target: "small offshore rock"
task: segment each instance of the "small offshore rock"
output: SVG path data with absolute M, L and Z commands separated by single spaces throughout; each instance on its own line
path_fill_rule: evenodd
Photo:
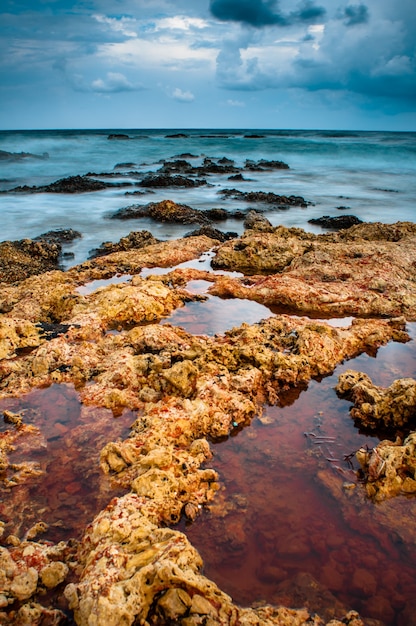
M 69 243 L 78 238 L 82 237 L 81 233 L 70 228 L 68 229 L 61 229 L 51 230 L 38 236 L 34 238 L 34 241 L 44 241 L 48 243 L 53 243 L 62 244 Z
M 323 216 L 319 218 L 313 218 L 307 221 L 309 223 L 333 230 L 339 230 L 349 228 L 352 226 L 363 223 L 363 221 L 357 217 L 353 215 L 344 215 L 342 216 L 337 216 L 333 217 L 327 216 Z
M 139 184 L 142 187 L 158 188 L 161 187 L 186 187 L 184 188 L 198 187 L 207 184 L 207 181 L 203 179 L 194 179 L 178 175 L 173 176 L 166 174 L 149 174 L 143 178 Z

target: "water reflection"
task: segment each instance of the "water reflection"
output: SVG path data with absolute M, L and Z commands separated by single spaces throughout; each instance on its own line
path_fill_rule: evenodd
M 374 446 L 379 440 L 361 433 L 355 428 L 349 415 L 349 403 L 338 399 L 333 388 L 340 372 L 351 366 L 373 372 L 376 359 L 363 356 L 338 368 L 335 374 L 319 383 L 313 381 L 294 403 L 285 403 L 284 408 L 268 407 L 263 416 L 237 435 L 215 446 L 212 465 L 219 473 L 223 488 L 218 498 L 197 523 L 182 527 L 204 558 L 206 576 L 211 578 L 238 603 L 245 605 L 264 601 L 291 606 L 306 606 L 329 619 L 349 608 L 356 608 L 364 617 L 377 619 L 387 626 L 409 626 L 407 609 L 414 601 L 416 590 L 416 552 L 414 539 L 416 527 L 389 526 L 389 520 L 405 514 L 415 520 L 416 500 L 401 498 L 377 505 L 380 520 L 375 514 L 375 505 L 367 501 L 358 506 L 350 496 L 350 490 L 361 489 L 346 457 L 363 445 Z M 401 352 L 403 346 L 396 344 L 392 352 L 400 359 L 406 374 L 414 373 L 414 354 L 407 360 Z M 331 483 L 344 485 L 340 497 L 334 498 Z M 389 365 L 383 363 L 380 369 L 392 373 Z
M 0 517 L 6 524 L 6 534 L 16 534 L 22 536 L 35 523 L 40 520 L 46 521 L 50 528 L 43 537 L 53 541 L 66 540 L 72 537 L 79 537 L 85 527 L 116 493 L 111 488 L 107 479 L 99 470 L 99 452 L 108 441 L 127 436 L 135 415 L 128 410 L 115 420 L 110 410 L 81 405 L 78 394 L 72 385 L 54 385 L 47 388 L 36 390 L 19 398 L 2 400 L 0 404 L 0 411 L 8 410 L 22 414 L 24 423 L 35 427 L 34 431 L 19 438 L 14 450 L 8 454 L 10 463 L 15 465 L 28 461 L 40 469 L 41 474 L 11 488 L 1 487 Z M 13 469 L 9 468 L 6 478 L 19 480 Z M 8 424 L 1 424 L 1 432 L 11 428 Z

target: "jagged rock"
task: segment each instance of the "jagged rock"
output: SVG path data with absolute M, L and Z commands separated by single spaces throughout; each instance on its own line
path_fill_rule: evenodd
M 128 250 L 134 248 L 136 249 L 159 243 L 159 241 L 148 231 L 144 230 L 142 231 L 132 231 L 126 236 L 121 238 L 118 243 L 106 242 L 102 243 L 100 247 L 90 252 L 89 258 L 94 258 L 107 255 L 116 252 Z
M 363 223 L 363 221 L 357 217 L 353 215 L 345 215 L 341 216 L 334 216 L 336 217 L 325 216 L 318 218 L 313 218 L 307 221 L 312 224 L 321 226 L 321 227 L 333 230 L 339 230 L 349 228 L 352 226 Z
M 409 378 L 396 379 L 387 389 L 374 385 L 368 375 L 352 370 L 348 370 L 340 375 L 336 389 L 338 395 L 354 403 L 350 410 L 351 417 L 364 428 L 397 431 L 404 428 L 412 428 L 416 426 L 416 380 Z
M 238 234 L 234 232 L 223 232 L 217 229 L 210 225 L 205 225 L 198 229 L 185 234 L 184 237 L 200 236 L 204 235 L 221 242 L 224 242 L 238 237 Z
M 61 254 L 61 247 L 59 243 L 50 243 L 46 241 L 36 241 L 28 239 L 24 239 L 19 241 L 6 241 L 0 243 L 0 281 L 10 283 L 24 279 L 30 276 L 43 273 L 58 268 Z
M 133 205 L 119 210 L 112 215 L 110 219 L 135 219 L 143 217 L 149 217 L 155 220 L 163 222 L 174 222 L 186 224 L 197 223 L 204 224 L 208 224 L 210 221 L 203 211 L 198 210 L 183 204 L 178 204 L 170 200 L 165 200 L 155 203 L 150 203 L 146 205 Z
M 259 213 L 255 211 L 250 211 L 247 215 L 244 221 L 244 227 L 247 229 L 264 232 L 273 232 L 274 228 L 268 219 Z
M 303 197 L 291 195 L 289 196 L 276 194 L 272 192 L 255 191 L 247 192 L 243 192 L 236 189 L 223 189 L 219 193 L 225 197 L 248 202 L 253 202 L 265 204 L 272 204 L 279 208 L 287 208 L 291 206 L 296 206 L 307 207 L 308 203 Z
M 71 242 L 75 239 L 82 237 L 81 233 L 70 228 L 71 229 L 58 229 L 49 231 L 38 236 L 34 238 L 34 241 L 44 241 L 48 243 L 66 244 Z
M 142 187 L 156 188 L 163 187 L 197 187 L 205 185 L 207 181 L 203 179 L 195 179 L 179 175 L 157 174 L 149 174 L 140 181 L 139 185 Z
M 112 187 L 120 187 L 131 186 L 132 183 L 126 182 L 111 183 L 98 180 L 85 176 L 80 176 L 78 175 L 60 179 L 48 185 L 38 186 L 29 186 L 25 185 L 16 187 L 6 192 L 0 192 L 3 193 L 72 193 L 81 193 L 99 191 Z

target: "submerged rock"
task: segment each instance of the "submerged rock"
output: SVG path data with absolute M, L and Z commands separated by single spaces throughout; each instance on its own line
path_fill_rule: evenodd
M 40 155 L 31 153 L 23 152 L 15 153 L 17 152 L 11 152 L 0 150 L 0 161 L 7 161 L 18 162 L 24 159 L 33 159 L 44 160 L 49 158 L 49 154 L 46 152 Z

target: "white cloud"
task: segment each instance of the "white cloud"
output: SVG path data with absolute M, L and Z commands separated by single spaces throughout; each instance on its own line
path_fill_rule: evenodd
M 216 49 L 202 48 L 195 50 L 190 48 L 187 41 L 166 36 L 159 38 L 152 38 L 148 40 L 144 38 L 129 39 L 123 42 L 105 43 L 99 47 L 98 55 L 110 63 L 117 64 L 125 64 L 135 66 L 141 69 L 168 67 L 172 69 L 180 69 L 184 64 L 189 69 L 200 68 L 202 64 L 207 65 L 214 69 L 215 63 Z
M 112 93 L 128 91 L 134 91 L 142 89 L 142 85 L 131 83 L 123 74 L 115 72 L 108 72 L 105 79 L 100 78 L 93 81 L 92 82 L 90 87 L 92 91 L 102 93 Z
M 155 30 L 170 30 L 189 31 L 193 29 L 203 29 L 208 27 L 208 22 L 203 19 L 177 15 L 173 17 L 168 17 L 156 20 L 155 25 L 156 26 Z
M 126 17 L 122 17 L 118 18 L 108 17 L 104 15 L 95 14 L 91 16 L 99 23 L 108 26 L 110 30 L 121 34 L 127 37 L 137 37 L 137 32 L 133 27 L 137 26 L 136 20 L 132 18 Z
M 244 107 L 246 106 L 244 102 L 238 100 L 228 99 L 226 102 L 227 105 L 233 107 Z
M 171 94 L 172 98 L 180 102 L 184 102 L 187 103 L 191 102 L 195 100 L 195 98 L 194 94 L 190 91 L 184 91 L 179 88 L 174 88 Z

